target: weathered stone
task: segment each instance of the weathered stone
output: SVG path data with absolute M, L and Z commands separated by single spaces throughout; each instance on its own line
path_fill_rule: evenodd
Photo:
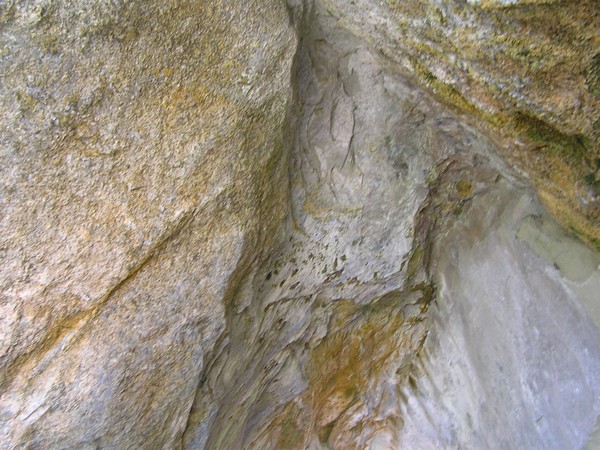
M 405 448 L 582 448 L 600 411 L 598 392 L 600 384 L 600 352 L 597 321 L 595 326 L 577 300 L 596 296 L 600 276 L 598 255 L 572 260 L 567 253 L 583 256 L 588 251 L 557 227 L 530 194 L 502 181 L 474 199 L 462 213 L 463 217 L 436 244 L 434 255 L 438 299 L 430 315 L 432 322 L 428 338 L 411 377 L 403 392 L 407 399 L 401 410 L 406 422 L 398 435 L 390 433 Z M 544 239 L 550 239 L 563 250 L 555 267 L 529 249 L 529 245 L 539 248 Z M 531 226 L 531 220 L 546 221 L 536 232 L 524 233 L 524 228 Z
M 499 147 L 457 115 L 401 76 L 366 42 L 354 36 L 318 3 L 305 14 L 296 64 L 299 107 L 291 173 L 292 211 L 286 240 L 267 263 L 251 275 L 236 297 L 231 331 L 213 359 L 193 408 L 185 443 L 191 448 L 344 448 L 418 448 L 454 446 L 494 447 L 494 443 L 582 444 L 600 408 L 596 398 L 600 385 L 594 374 L 600 362 L 600 343 L 589 321 L 571 332 L 573 303 L 569 288 L 549 296 L 545 283 L 556 283 L 554 274 L 530 279 L 522 270 L 532 256 L 517 239 L 511 207 L 503 204 L 513 196 L 535 206 L 526 211 L 538 213 L 541 208 L 522 187 L 513 174 L 495 156 Z M 588 353 L 581 357 L 582 371 L 566 369 L 541 386 L 536 402 L 548 395 L 548 405 L 564 413 L 563 401 L 570 401 L 575 413 L 568 421 L 560 416 L 547 417 L 546 427 L 569 427 L 567 432 L 546 432 L 531 414 L 535 407 L 525 389 L 508 396 L 494 385 L 502 375 L 490 379 L 487 389 L 477 392 L 443 377 L 456 375 L 445 367 L 444 350 L 454 358 L 452 362 L 473 370 L 489 370 L 485 363 L 425 340 L 427 333 L 442 340 L 449 326 L 427 317 L 431 302 L 482 303 L 480 296 L 467 299 L 457 287 L 442 289 L 451 269 L 445 266 L 474 239 L 493 240 L 495 227 L 506 229 L 506 243 L 519 249 L 515 267 L 503 267 L 502 245 L 491 246 L 480 262 L 492 261 L 509 274 L 496 280 L 455 275 L 456 282 L 476 290 L 504 282 L 515 304 L 540 298 L 540 311 L 552 316 L 555 307 L 566 320 L 547 336 L 556 350 L 553 361 L 575 354 L 578 345 L 586 345 Z M 527 376 L 532 367 L 550 356 L 544 342 L 533 338 L 531 324 L 542 326 L 534 309 L 512 328 L 530 341 L 516 341 L 508 334 L 469 335 L 468 346 L 486 342 L 480 352 L 488 352 L 497 339 L 508 351 L 523 351 L 532 355 L 505 369 L 512 380 Z M 410 392 L 423 383 L 418 374 L 427 374 L 426 363 L 438 370 L 430 377 L 451 400 L 463 395 L 472 409 L 457 407 L 446 427 L 460 427 L 470 419 L 487 427 L 489 439 L 477 442 L 478 432 L 467 425 L 457 435 L 436 433 L 438 421 L 444 421 L 444 397 Z M 553 392 L 562 382 L 591 386 L 574 398 L 570 392 Z M 497 438 L 514 424 L 511 414 L 519 418 L 519 431 L 513 440 Z M 414 402 L 432 401 L 431 414 L 414 412 Z M 498 305 L 498 320 L 509 321 L 515 311 Z M 483 393 L 495 409 L 472 404 Z M 421 428 L 433 436 L 429 441 L 414 433 Z M 535 269 L 542 272 L 554 262 L 538 262 Z M 463 245 L 461 227 L 471 233 Z M 439 350 L 443 362 L 428 357 Z M 488 364 L 505 363 L 501 354 Z M 578 249 L 577 242 L 564 242 L 569 249 Z M 478 322 L 470 326 L 484 334 Z
M 511 0 L 432 0 L 422 1 L 324 0 L 328 13 L 368 41 L 394 63 L 397 68 L 413 75 L 448 103 L 470 113 L 478 125 L 486 128 L 499 145 L 502 154 L 514 168 L 523 172 L 532 180 L 544 204 L 567 227 L 598 249 L 600 245 L 600 93 L 598 85 L 600 66 L 600 10 L 595 0 L 569 2 L 550 0 L 533 1 Z
M 598 237 L 597 147 L 598 13 L 593 1 L 563 3 L 549 0 L 414 1 L 254 0 L 241 2 L 201 1 L 8 1 L 0 5 L 2 201 L 0 290 L 0 440 L 5 448 L 376 449 L 403 448 L 580 448 L 600 415 L 599 255 L 593 244 Z M 555 222 L 538 200 L 591 245 L 587 247 Z
M 2 83 L 0 133 L 2 137 L 2 244 L 0 335 L 1 442 L 8 447 L 20 445 L 39 448 L 170 448 L 180 441 L 205 358 L 225 326 L 224 308 L 240 272 L 268 249 L 274 233 L 287 210 L 287 185 L 286 114 L 291 95 L 290 67 L 295 47 L 295 35 L 282 2 L 121 2 L 103 1 L 78 3 L 41 1 L 5 3 L 2 7 Z

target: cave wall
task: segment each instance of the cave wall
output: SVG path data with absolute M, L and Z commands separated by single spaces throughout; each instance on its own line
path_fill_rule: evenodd
M 133 448 L 256 449 L 521 448 L 580 448 L 586 441 L 600 412 L 600 344 L 598 224 L 598 147 L 595 43 L 598 38 L 598 12 L 592 2 L 516 1 L 386 2 L 290 1 L 96 1 L 73 4 L 57 0 L 10 1 L 0 5 L 1 60 L 2 240 L 0 347 L 0 439 L 7 448 Z
M 0 365 L 0 439 L 3 448 L 175 448 L 180 442 L 206 357 L 225 328 L 225 308 L 240 275 L 269 248 L 288 208 L 286 191 L 279 188 L 287 184 L 286 114 L 293 94 L 289 72 L 297 42 L 286 8 L 281 2 L 141 2 L 107 1 L 89 2 L 26 1 L 1 3 L 2 59 L 2 115 L 0 119 L 2 187 Z

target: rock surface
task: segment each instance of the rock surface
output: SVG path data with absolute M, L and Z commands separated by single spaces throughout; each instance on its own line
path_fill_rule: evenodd
M 0 5 L 2 117 L 0 123 L 2 186 L 0 297 L 0 440 L 3 448 L 378 449 L 401 448 L 582 448 L 600 416 L 600 279 L 598 181 L 598 11 L 593 1 L 423 1 L 254 0 L 241 2 L 93 1 L 8 1 Z M 587 242 L 585 246 L 556 222 L 543 205 Z
M 431 314 L 432 326 L 411 381 L 404 391 L 407 400 L 401 412 L 406 421 L 398 439 L 403 448 L 435 449 L 440 448 L 581 448 L 586 441 L 599 410 L 600 362 L 598 347 L 598 322 L 589 321 L 588 313 L 577 300 L 589 297 L 597 304 L 600 275 L 598 253 L 587 259 L 576 251 L 587 252 L 563 234 L 550 234 L 558 227 L 526 193 L 500 182 L 489 191 L 473 199 L 462 223 L 454 224 L 448 234 L 436 243 L 435 255 L 438 292 L 437 303 Z M 554 267 L 532 249 L 544 239 L 565 250 Z M 535 226 L 537 232 L 527 236 L 523 229 Z
M 533 182 L 545 206 L 568 228 L 600 250 L 600 58 L 600 9 L 596 0 L 571 1 L 551 0 L 387 0 L 383 1 L 357 0 L 349 3 L 343 0 L 322 0 L 327 12 L 372 44 L 401 70 L 411 73 L 446 102 L 474 115 L 479 126 L 485 127 L 498 143 L 500 151 L 514 169 L 524 172 Z
M 7 448 L 171 448 L 179 445 L 206 356 L 225 327 L 225 308 L 240 274 L 268 248 L 287 210 L 287 183 L 286 114 L 293 94 L 289 72 L 297 41 L 284 4 L 261 1 L 244 2 L 196 1 L 2 2 L 2 118 L 0 123 L 2 187 L 0 354 L 0 440 Z

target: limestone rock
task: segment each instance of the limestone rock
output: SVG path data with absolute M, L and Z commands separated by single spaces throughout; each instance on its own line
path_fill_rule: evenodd
M 277 251 L 244 282 L 235 299 L 231 330 L 216 352 L 195 401 L 185 441 L 188 448 L 317 449 L 464 448 L 529 447 L 561 448 L 583 445 L 600 410 L 599 391 L 600 344 L 597 331 L 575 298 L 593 297 L 596 253 L 558 235 L 568 250 L 594 255 L 576 275 L 587 283 L 580 293 L 552 268 L 553 261 L 540 259 L 518 236 L 530 216 L 544 211 L 531 192 L 497 156 L 499 150 L 492 140 L 394 70 L 369 43 L 352 33 L 320 3 L 305 12 L 296 64 L 299 107 L 291 167 L 292 211 L 285 240 Z M 554 313 L 561 318 L 548 325 Z

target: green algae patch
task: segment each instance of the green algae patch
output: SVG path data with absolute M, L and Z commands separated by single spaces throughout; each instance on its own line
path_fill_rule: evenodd
M 543 144 L 549 151 L 556 153 L 563 157 L 571 159 L 575 162 L 580 161 L 588 155 L 588 148 L 592 145 L 590 140 L 581 134 L 567 134 L 560 131 L 549 123 L 522 112 L 519 112 L 513 115 L 513 123 L 516 131 L 534 142 Z
M 586 82 L 588 89 L 596 98 L 600 99 L 600 53 L 596 54 L 587 70 L 586 77 Z

